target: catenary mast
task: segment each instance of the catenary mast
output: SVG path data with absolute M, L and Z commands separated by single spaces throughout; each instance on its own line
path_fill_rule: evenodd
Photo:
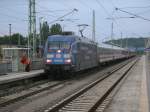
M 28 27 L 29 31 L 28 46 L 28 47 L 31 46 L 31 43 L 33 48 L 33 52 L 32 56 L 35 57 L 36 42 L 36 15 L 35 4 L 35 0 L 29 0 L 29 29 Z M 29 52 L 28 50 L 28 54 L 29 56 Z

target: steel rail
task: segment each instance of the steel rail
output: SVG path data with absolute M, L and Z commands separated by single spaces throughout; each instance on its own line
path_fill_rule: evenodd
M 63 82 L 59 82 L 55 84 L 50 85 L 46 87 L 40 88 L 37 90 L 25 93 L 25 94 L 18 96 L 14 97 L 16 98 L 9 99 L 5 101 L 6 100 L 2 101 L 0 99 L 0 107 L 2 107 L 10 104 L 24 99 L 26 98 L 34 95 L 44 91 L 55 87 L 65 83 L 67 81 L 61 81 Z M 1 97 L 2 98 L 3 100 L 3 97 Z M 4 98 L 4 99 L 5 99 L 6 98 Z
M 112 75 L 112 74 L 116 72 L 122 68 L 127 65 L 131 62 L 131 60 L 126 63 L 121 65 L 117 68 L 113 69 L 113 70 L 103 74 L 103 76 L 99 79 L 85 87 L 74 94 L 73 94 L 65 99 L 61 101 L 55 105 L 51 107 L 50 108 L 45 110 L 45 112 L 56 112 L 61 111 L 63 110 L 59 110 L 63 108 L 71 102 L 76 99 L 83 94 L 92 88 L 96 85 L 101 82 L 105 79 Z M 99 103 L 103 100 L 104 100 L 104 99 L 108 94 L 109 93 L 112 91 L 113 87 L 114 87 L 118 84 L 117 82 L 121 80 L 121 78 L 107 91 L 107 95 L 106 93 L 102 98 L 101 97 L 99 101 L 98 99 L 98 101 L 91 109 L 90 108 L 88 112 L 93 112 Z M 133 65 L 123 74 L 124 75 L 131 69 Z M 134 62 L 135 63 L 137 60 Z M 132 61 L 133 63 L 133 60 Z

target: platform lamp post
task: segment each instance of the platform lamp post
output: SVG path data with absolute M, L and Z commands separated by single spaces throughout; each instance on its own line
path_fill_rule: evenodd
M 10 41 L 12 40 L 11 37 L 11 24 L 9 24 L 9 46 L 11 47 L 12 42 Z

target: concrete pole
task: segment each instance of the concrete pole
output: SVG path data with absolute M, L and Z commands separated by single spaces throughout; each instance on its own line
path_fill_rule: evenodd
M 95 41 L 95 11 L 93 9 L 93 19 L 92 24 L 93 22 L 92 26 L 93 25 L 92 38 L 93 41 Z
M 111 29 L 111 37 L 112 49 L 113 47 L 113 42 L 112 44 L 113 36 L 113 29 L 114 25 L 113 27 L 113 22 L 112 20 Z
M 32 31 L 33 29 L 33 57 L 35 57 L 36 51 L 36 38 L 37 40 L 36 35 L 36 17 L 35 4 L 35 0 L 32 0 L 32 4 L 33 12 L 32 11 L 33 15 L 33 23 L 32 23 L 33 25 L 32 29 L 33 27 Z
M 41 47 L 41 39 L 42 41 L 41 37 L 42 39 L 41 33 L 42 35 L 41 30 L 41 22 L 39 23 L 40 29 L 38 30 L 40 30 L 39 34 L 40 32 L 39 37 L 39 43 Z
M 128 49 L 128 38 L 126 38 L 126 49 Z
M 30 58 L 30 47 L 31 49 L 30 43 L 30 41 L 31 31 L 32 33 L 31 28 L 31 3 L 32 5 L 31 0 L 29 0 L 29 15 L 28 28 L 28 58 Z
M 122 37 L 123 35 L 121 31 L 121 48 L 123 48 L 123 41 Z

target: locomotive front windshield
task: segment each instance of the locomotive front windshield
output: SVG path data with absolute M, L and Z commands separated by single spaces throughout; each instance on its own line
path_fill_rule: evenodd
M 48 49 L 69 49 L 70 47 L 70 43 L 61 41 L 52 41 L 54 42 L 49 42 L 48 45 Z

